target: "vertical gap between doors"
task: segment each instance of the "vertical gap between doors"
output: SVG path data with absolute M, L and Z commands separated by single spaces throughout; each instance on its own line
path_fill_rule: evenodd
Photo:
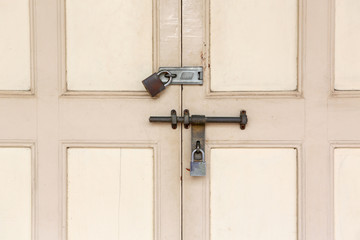
M 183 124 L 180 124 L 181 128 L 181 137 L 180 142 L 181 140 L 180 159 L 180 176 L 181 182 L 180 180 L 181 194 L 181 217 L 180 222 L 181 220 L 180 227 L 180 234 L 181 240 L 183 240 L 183 225 L 184 227 L 183 220 L 183 179 L 184 181 L 183 167 Z M 182 68 L 183 66 L 183 0 L 180 0 L 180 27 L 181 35 L 180 39 L 181 43 L 181 48 L 180 55 L 181 55 L 180 62 Z M 183 112 L 183 85 L 181 85 L 180 102 L 180 116 Z

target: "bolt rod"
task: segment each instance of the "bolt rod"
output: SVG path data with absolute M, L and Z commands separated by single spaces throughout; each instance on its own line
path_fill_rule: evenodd
M 241 118 L 239 117 L 205 117 L 205 122 L 208 123 L 241 123 Z M 152 115 L 149 119 L 150 122 L 171 122 L 171 117 L 153 116 Z M 184 117 L 177 117 L 177 121 L 182 123 L 183 121 L 184 123 Z M 191 117 L 189 117 L 190 121 L 190 123 L 192 122 Z

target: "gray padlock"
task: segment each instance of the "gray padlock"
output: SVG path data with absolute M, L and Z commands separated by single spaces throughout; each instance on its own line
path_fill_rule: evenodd
M 206 176 L 206 169 L 205 154 L 203 150 L 199 148 L 193 151 L 191 155 L 190 175 L 191 176 Z M 194 161 L 195 152 L 200 151 L 202 155 L 202 161 Z
M 169 85 L 172 81 L 172 74 L 168 71 L 160 71 L 158 72 L 153 74 L 144 80 L 142 82 L 144 86 L 148 92 L 152 97 L 156 96 L 156 95 L 165 89 L 165 87 Z M 161 81 L 160 76 L 162 74 L 168 74 L 169 76 L 169 80 L 165 84 Z

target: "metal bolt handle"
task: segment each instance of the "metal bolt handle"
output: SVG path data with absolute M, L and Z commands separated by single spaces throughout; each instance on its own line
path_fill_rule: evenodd
M 240 117 L 207 117 L 203 115 L 189 115 L 188 109 L 184 110 L 184 116 L 180 116 L 178 117 L 175 110 L 170 111 L 172 112 L 170 117 L 164 116 L 151 116 L 149 119 L 150 122 L 168 122 L 172 124 L 172 128 L 176 130 L 177 124 L 178 122 L 183 123 L 184 123 L 185 128 L 188 128 L 190 124 L 197 125 L 195 124 L 214 123 L 239 123 L 240 125 L 241 130 L 244 130 L 248 121 L 247 114 L 246 116 L 246 111 L 242 110 L 240 113 Z

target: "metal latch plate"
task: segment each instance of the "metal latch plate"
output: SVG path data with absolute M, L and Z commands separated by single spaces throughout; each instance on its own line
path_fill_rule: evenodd
M 179 84 L 192 85 L 202 85 L 203 83 L 203 67 L 161 67 L 160 66 L 159 71 L 161 71 L 165 70 L 171 72 L 173 75 L 173 79 L 171 83 L 172 84 L 176 84 L 181 85 Z M 160 76 L 161 82 L 165 83 L 169 80 L 164 74 Z

